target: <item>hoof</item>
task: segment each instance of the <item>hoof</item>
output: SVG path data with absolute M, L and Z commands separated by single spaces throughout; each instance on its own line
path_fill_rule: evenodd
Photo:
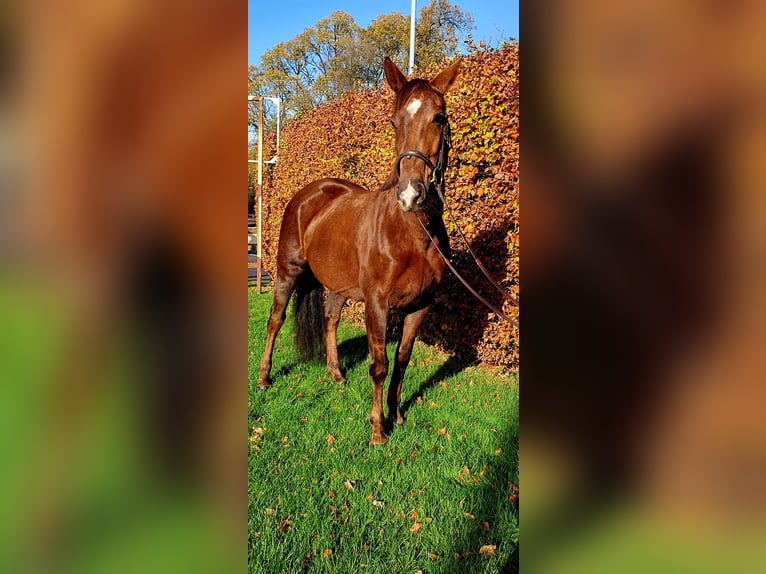
M 257 384 L 256 385 L 256 389 L 259 390 L 266 390 L 270 388 L 271 384 L 268 380 L 259 380 Z
M 387 419 L 387 424 L 392 428 L 394 424 L 401 425 L 405 423 L 405 420 L 402 415 L 394 410 L 390 410 L 389 413 L 390 413 Z
M 370 446 L 383 445 L 387 444 L 387 440 L 385 436 L 381 435 L 373 435 L 369 443 Z
M 346 380 L 344 376 L 338 371 L 334 371 L 327 370 L 330 375 L 334 383 L 338 384 L 342 384 L 346 383 Z

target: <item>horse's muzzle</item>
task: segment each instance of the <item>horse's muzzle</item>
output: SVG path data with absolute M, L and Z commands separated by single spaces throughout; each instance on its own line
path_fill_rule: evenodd
M 401 181 L 400 182 L 397 191 L 397 199 L 402 209 L 406 212 L 417 209 L 424 200 L 426 196 L 426 186 L 422 181 L 414 180 L 409 180 L 405 187 Z

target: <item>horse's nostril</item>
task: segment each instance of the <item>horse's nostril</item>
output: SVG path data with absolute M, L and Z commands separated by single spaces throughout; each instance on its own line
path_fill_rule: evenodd
M 400 185 L 398 189 L 397 198 L 406 211 L 410 209 L 415 205 L 421 204 L 425 195 L 425 187 L 422 182 L 418 181 L 409 180 L 405 186 Z

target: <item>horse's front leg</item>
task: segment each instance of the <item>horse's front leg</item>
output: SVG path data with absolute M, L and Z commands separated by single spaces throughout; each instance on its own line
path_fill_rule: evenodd
M 388 416 L 390 420 L 394 421 L 398 424 L 402 424 L 404 420 L 400 411 L 400 401 L 402 385 L 406 369 L 410 360 L 416 335 L 430 308 L 430 305 L 405 315 L 400 339 L 397 348 L 391 381 L 389 385 L 387 394 Z
M 388 309 L 385 297 L 378 298 L 367 298 L 365 316 L 370 358 L 370 365 L 369 370 L 373 387 L 372 405 L 369 419 L 372 429 L 370 445 L 381 445 L 386 444 L 387 440 L 384 434 L 384 419 L 382 407 L 382 392 L 388 369 L 388 360 L 385 347 L 385 339 Z

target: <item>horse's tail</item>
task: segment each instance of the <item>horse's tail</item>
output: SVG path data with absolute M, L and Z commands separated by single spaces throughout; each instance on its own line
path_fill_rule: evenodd
M 296 300 L 294 309 L 295 341 L 302 360 L 309 361 L 321 355 L 325 348 L 323 287 L 316 279 L 311 270 L 307 268 L 297 281 L 296 288 Z

